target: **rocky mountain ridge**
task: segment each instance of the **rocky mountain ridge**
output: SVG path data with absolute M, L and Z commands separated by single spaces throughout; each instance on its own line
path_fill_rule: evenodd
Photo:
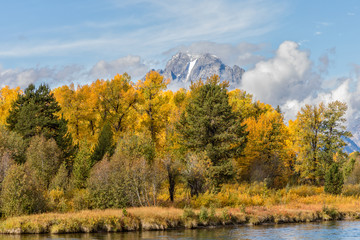
M 168 61 L 164 70 L 158 70 L 165 78 L 169 78 L 171 81 L 171 85 L 177 87 L 188 87 L 191 83 L 191 81 L 196 81 L 200 79 L 200 78 L 205 80 L 215 74 L 219 76 L 221 80 L 225 80 L 229 81 L 230 85 L 230 89 L 236 88 L 240 85 L 243 73 L 246 71 L 240 67 L 236 65 L 232 67 L 224 64 L 221 59 L 214 55 L 208 54 L 194 55 L 187 53 L 180 52 L 175 55 Z

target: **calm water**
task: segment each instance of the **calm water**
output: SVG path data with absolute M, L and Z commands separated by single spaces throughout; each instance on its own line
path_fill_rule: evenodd
M 284 239 L 360 239 L 360 221 L 342 221 L 340 222 L 332 222 L 297 224 L 271 225 L 263 226 L 246 226 L 219 228 L 188 230 L 154 231 L 119 233 L 108 234 L 104 233 L 100 234 L 76 234 L 54 235 L 34 235 L 12 236 L 0 236 L 0 240 L 6 239 L 17 240 L 49 240 L 53 239 L 74 240 L 83 240 L 87 239 L 96 240 L 113 240 L 118 239 L 122 240 L 139 239 L 160 239 L 164 240 L 173 239 L 181 240 L 202 239 L 273 239 L 279 240 Z

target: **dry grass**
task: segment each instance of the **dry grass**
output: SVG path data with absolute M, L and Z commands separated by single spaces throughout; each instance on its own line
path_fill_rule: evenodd
M 325 194 L 322 187 L 301 186 L 290 189 L 272 190 L 268 189 L 262 184 L 257 185 L 227 185 L 218 194 L 206 193 L 195 198 L 185 199 L 178 199 L 181 204 L 185 203 L 189 206 L 193 206 L 195 209 L 188 208 L 184 209 L 171 207 L 151 207 L 120 209 L 96 210 L 86 210 L 77 212 L 61 213 L 49 213 L 34 215 L 9 218 L 0 223 L 0 233 L 64 233 L 87 232 L 96 232 L 100 231 L 111 232 L 142 230 L 161 230 L 175 228 L 194 228 L 201 226 L 236 224 L 249 224 L 306 222 L 322 220 L 341 219 L 360 219 L 360 201 L 356 189 L 352 190 L 355 194 L 333 195 Z M 188 196 L 182 193 L 183 198 Z

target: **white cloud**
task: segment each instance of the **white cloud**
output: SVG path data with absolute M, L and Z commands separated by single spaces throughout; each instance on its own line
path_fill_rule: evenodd
M 279 47 L 274 57 L 268 60 L 262 61 L 256 64 L 254 68 L 246 72 L 243 77 L 241 88 L 255 95 L 256 98 L 267 103 L 278 105 L 284 104 L 287 100 L 292 99 L 298 100 L 303 99 L 320 86 L 320 78 L 316 73 L 312 71 L 312 63 L 309 58 L 308 53 L 298 49 L 298 44 L 290 41 L 284 41 Z
M 346 114 L 346 118 L 352 121 L 355 111 L 353 103 L 352 105 L 352 100 L 354 96 L 350 91 L 349 85 L 350 81 L 349 79 L 346 79 L 336 88 L 331 91 L 322 91 L 315 96 L 310 95 L 305 98 L 301 100 L 290 99 L 284 103 L 281 107 L 284 113 L 286 120 L 295 119 L 297 114 L 306 104 L 311 105 L 316 105 L 322 102 L 326 105 L 327 104 L 336 100 L 347 103 L 348 107 L 348 110 Z
M 97 79 L 98 78 L 110 78 L 114 76 L 118 73 L 121 74 L 127 72 L 135 80 L 144 76 L 149 70 L 149 66 L 143 63 L 139 56 L 128 56 L 111 61 L 103 61 L 105 60 L 100 61 L 93 66 L 89 72 L 89 75 L 93 78 Z

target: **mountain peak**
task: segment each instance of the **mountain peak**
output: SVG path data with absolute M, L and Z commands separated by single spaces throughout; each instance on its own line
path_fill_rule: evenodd
M 180 87 L 188 87 L 192 81 L 196 81 L 201 78 L 202 79 L 206 79 L 211 76 L 215 74 L 219 76 L 221 80 L 227 80 L 230 84 L 230 88 L 234 88 L 239 87 L 244 70 L 236 65 L 232 68 L 224 64 L 219 57 L 216 56 L 209 53 L 199 54 L 193 54 L 186 52 L 177 52 L 167 63 L 165 69 L 158 71 L 166 78 L 170 78 L 172 81 L 172 85 Z

